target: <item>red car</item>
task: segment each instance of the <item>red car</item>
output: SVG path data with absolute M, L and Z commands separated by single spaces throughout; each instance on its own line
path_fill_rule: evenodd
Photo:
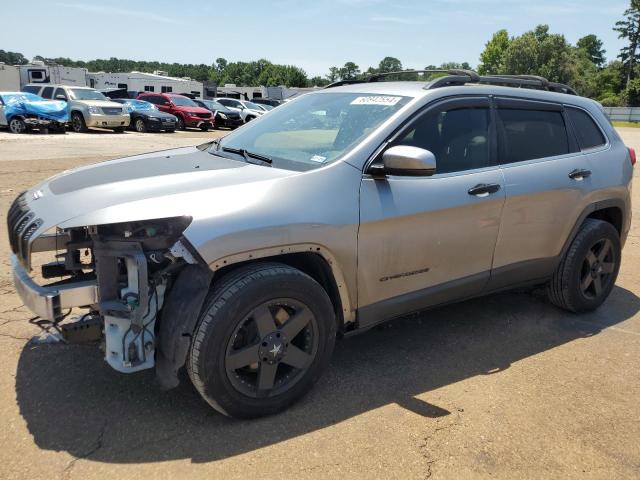
M 138 100 L 143 100 L 156 105 L 158 109 L 164 112 L 169 113 L 177 117 L 177 129 L 182 130 L 188 127 L 194 127 L 199 128 L 204 131 L 214 127 L 214 116 L 210 110 L 200 107 L 189 98 L 181 95 L 168 93 L 140 93 L 137 97 Z

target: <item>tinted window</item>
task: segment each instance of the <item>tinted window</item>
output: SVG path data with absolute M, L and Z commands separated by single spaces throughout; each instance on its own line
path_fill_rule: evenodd
M 45 87 L 42 92 L 41 96 L 46 99 L 52 99 L 53 87 L 48 86 L 50 87 Z
M 567 112 L 575 131 L 579 146 L 582 150 L 606 144 L 606 141 L 601 131 L 589 114 L 582 110 L 571 108 L 567 108 Z
M 416 146 L 430 151 L 435 155 L 437 164 L 437 173 L 444 173 L 461 171 L 486 167 L 490 165 L 489 144 L 489 134 L 490 112 L 489 108 L 463 108 L 450 110 L 432 110 L 419 119 L 410 129 L 396 144 Z
M 172 92 L 172 87 L 170 86 L 162 86 L 161 88 L 161 92 L 164 93 L 168 93 Z
M 65 101 L 67 98 L 67 96 L 63 88 L 57 88 L 55 92 L 55 94 L 53 98 L 56 99 L 59 95 L 63 97 L 64 97 Z
M 37 94 L 39 91 L 41 87 L 42 86 L 32 85 L 28 85 L 24 87 L 23 86 L 22 91 L 30 93 Z
M 520 110 L 516 109 L 498 109 L 500 121 L 499 129 L 501 138 L 503 163 L 509 163 L 555 156 L 569 153 L 569 147 L 567 133 L 561 111 Z
M 155 91 L 154 86 L 144 86 L 144 90 L 147 91 L 153 92 Z

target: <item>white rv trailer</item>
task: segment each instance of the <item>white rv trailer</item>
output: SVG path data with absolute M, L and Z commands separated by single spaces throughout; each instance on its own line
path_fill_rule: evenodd
M 7 65 L 3 63 L 0 63 L 0 91 L 20 91 L 20 78 L 19 71 L 18 67 L 11 65 Z
M 20 87 L 32 83 L 47 83 L 78 86 L 86 86 L 87 82 L 86 78 L 87 72 L 87 68 L 75 67 L 67 67 L 59 65 L 46 65 L 42 62 L 37 61 L 31 64 L 18 66 L 20 74 Z
M 141 92 L 170 93 L 187 93 L 199 98 L 203 98 L 203 83 L 187 78 L 170 77 L 164 72 L 145 73 L 133 71 L 129 73 L 108 73 L 104 72 L 90 73 L 87 76 L 89 86 L 99 90 L 104 89 L 125 89 L 132 95 Z

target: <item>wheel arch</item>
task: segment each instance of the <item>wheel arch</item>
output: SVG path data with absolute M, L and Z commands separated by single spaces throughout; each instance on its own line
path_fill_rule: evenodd
M 561 252 L 560 258 L 563 258 L 579 231 L 581 227 L 587 218 L 591 218 L 605 221 L 612 224 L 616 229 L 620 236 L 621 242 L 623 245 L 627 233 L 623 230 L 627 219 L 624 214 L 627 208 L 624 201 L 616 198 L 604 200 L 592 203 L 586 207 L 578 218 L 565 243 Z
M 355 323 L 355 310 L 350 298 L 348 289 L 343 272 L 335 258 L 328 249 L 320 245 L 314 244 L 297 244 L 250 251 L 223 257 L 209 263 L 211 270 L 215 272 L 213 281 L 225 274 L 245 265 L 265 260 L 282 263 L 298 269 L 310 276 L 320 284 L 327 293 L 334 307 L 338 324 L 338 331 L 344 331 Z

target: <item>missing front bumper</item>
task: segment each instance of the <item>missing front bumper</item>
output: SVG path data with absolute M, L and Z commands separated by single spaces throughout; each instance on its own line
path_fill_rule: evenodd
M 28 308 L 42 319 L 55 321 L 63 317 L 63 311 L 68 308 L 90 306 L 98 303 L 98 291 L 95 281 L 84 281 L 62 284 L 40 286 L 33 281 L 19 261 L 16 255 L 12 254 L 10 258 L 12 267 L 14 283 L 17 292 L 24 304 Z

